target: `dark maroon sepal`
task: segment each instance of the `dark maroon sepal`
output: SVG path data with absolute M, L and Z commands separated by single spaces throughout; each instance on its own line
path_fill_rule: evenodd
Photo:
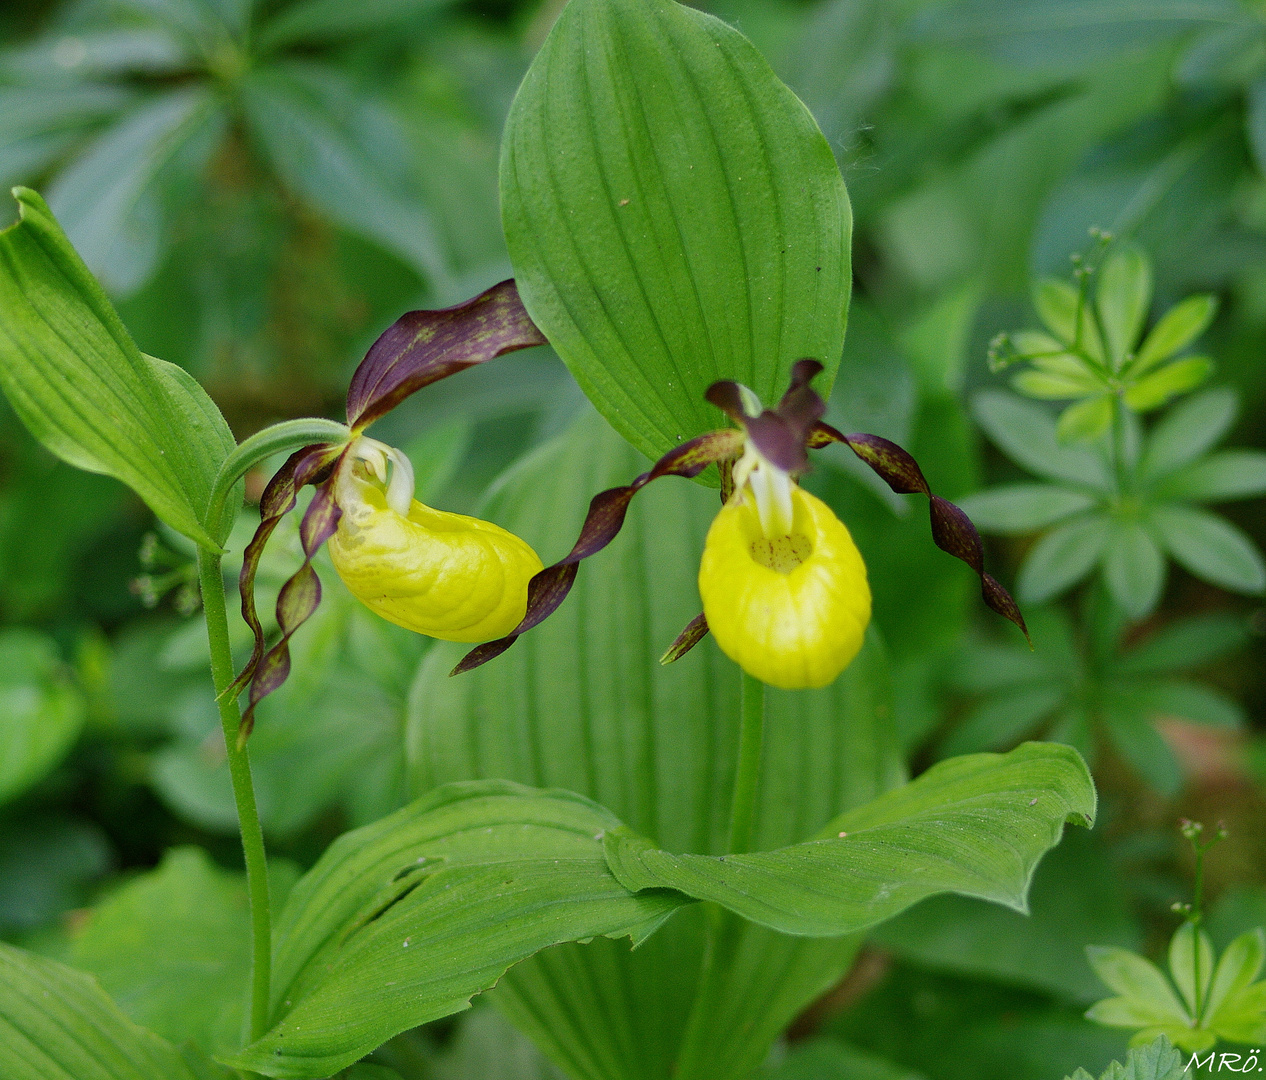
M 661 665 L 666 665 L 679 659 L 692 649 L 708 634 L 709 629 L 705 614 L 701 613 L 690 622 L 660 659 Z
M 352 377 L 347 396 L 348 425 L 360 431 L 421 388 L 464 369 L 516 350 L 548 343 L 527 314 L 512 279 L 501 282 L 468 301 L 442 310 L 406 312 L 375 341 Z
M 264 489 L 259 506 L 261 520 L 251 540 L 244 550 L 242 567 L 238 578 L 242 617 L 253 633 L 254 642 L 252 654 L 243 669 L 221 696 L 235 699 L 250 681 L 265 652 L 265 635 L 258 616 L 254 595 L 254 584 L 260 560 L 267 542 L 284 516 L 296 505 L 295 472 L 298 464 L 310 455 L 317 447 L 309 446 L 294 452 L 274 475 Z
M 987 606 L 1019 627 L 1031 643 L 1025 622 L 1018 606 L 1004 587 L 984 570 L 983 546 L 979 533 L 964 511 L 953 503 L 933 494 L 917 462 L 907 451 L 891 441 L 878 436 L 862 433 L 844 434 L 829 425 L 818 422 L 809 435 L 809 447 L 821 447 L 833 442 L 843 443 L 868 465 L 898 494 L 923 494 L 929 498 L 931 528 L 934 541 L 938 547 L 969 565 L 980 578 L 983 598 Z
M 279 592 L 276 607 L 276 617 L 282 636 L 261 658 L 254 670 L 250 686 L 249 704 L 243 715 L 238 737 L 239 745 L 243 744 L 253 730 L 255 708 L 261 700 L 284 684 L 290 670 L 289 641 L 295 632 L 316 610 L 320 603 L 322 592 L 319 578 L 310 562 L 322 546 L 335 532 L 342 513 L 334 498 L 332 477 L 328 477 L 318 486 L 300 524 L 300 538 L 305 558 L 298 571 L 286 581 Z
M 249 735 L 253 720 L 253 702 L 258 700 L 254 689 L 263 665 L 269 660 L 264 632 L 255 603 L 254 586 L 259 564 L 266 544 L 283 517 L 295 507 L 299 490 L 308 483 L 324 483 L 329 487 L 329 477 L 345 447 L 331 445 L 314 445 L 300 449 L 291 455 L 266 486 L 260 501 L 261 522 L 244 552 L 239 582 L 242 615 L 254 638 L 252 655 L 234 681 L 220 696 L 236 698 L 249 683 L 252 687 L 252 706 L 248 709 L 238 736 L 243 740 Z M 306 550 L 315 532 L 307 525 L 313 513 L 311 504 L 300 530 Z M 302 589 L 297 585 L 291 591 L 290 604 Z M 319 582 L 316 583 L 316 600 L 319 604 Z M 292 585 L 288 581 L 282 592 Z
M 647 472 L 640 475 L 629 485 L 606 490 L 593 497 L 579 536 L 570 553 L 563 559 L 539 572 L 529 581 L 527 609 L 523 621 L 507 636 L 481 645 L 470 651 L 449 674 L 456 675 L 475 669 L 508 649 L 521 634 L 536 626 L 556 610 L 570 591 L 581 561 L 603 549 L 620 532 L 632 497 L 654 479 L 670 475 L 693 478 L 711 464 L 735 457 L 742 452 L 744 436 L 739 430 L 730 429 L 706 433 L 688 441 L 669 451 Z

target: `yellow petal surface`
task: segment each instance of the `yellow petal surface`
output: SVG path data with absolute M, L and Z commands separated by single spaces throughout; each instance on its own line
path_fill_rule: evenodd
M 492 523 L 466 516 L 434 510 L 414 499 L 407 519 L 388 507 L 383 492 L 373 485 L 355 480 L 356 499 L 339 499 L 344 514 L 327 547 L 337 572 L 350 591 L 372 611 L 391 622 L 431 637 L 462 642 L 480 642 L 501 637 L 513 630 L 526 613 L 528 580 L 543 567 L 540 559 L 525 541 Z
M 822 687 L 833 681 L 859 652 L 872 609 L 865 565 L 846 527 L 822 501 L 796 486 L 792 491 L 793 525 L 787 537 L 764 537 L 758 515 L 748 499 L 727 504 L 716 517 L 708 533 L 699 574 L 699 588 L 708 625 L 720 648 L 748 673 L 770 685 L 787 689 Z

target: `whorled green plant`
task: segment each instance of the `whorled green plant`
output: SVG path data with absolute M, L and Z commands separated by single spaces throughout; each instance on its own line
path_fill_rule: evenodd
M 1044 278 L 1034 287 L 1033 304 L 1048 329 L 999 336 L 990 348 L 991 365 L 997 370 L 1022 364 L 1011 385 L 1028 398 L 1072 401 L 1055 421 L 1045 409 L 1000 391 L 982 391 L 973 402 L 974 415 L 990 438 L 1018 464 L 1045 482 L 999 486 L 971 497 L 964 505 L 982 530 L 1005 535 L 1039 535 L 1019 570 L 1018 589 L 1022 601 L 1039 604 L 1062 593 L 1099 567 L 1110 595 L 1133 619 L 1154 609 L 1163 592 L 1170 558 L 1201 579 L 1236 592 L 1259 596 L 1266 588 L 1266 563 L 1249 536 L 1203 506 L 1266 494 L 1266 453 L 1254 450 L 1211 451 L 1235 421 L 1238 400 L 1231 389 L 1212 389 L 1178 404 L 1145 430 L 1138 417 L 1194 390 L 1213 370 L 1208 357 L 1175 357 L 1198 339 L 1217 311 L 1214 297 L 1191 296 L 1163 314 L 1139 341 L 1149 317 L 1152 293 L 1150 260 L 1139 248 L 1119 244 L 1097 270 L 1097 288 L 1090 295 L 1091 267 L 1078 265 L 1074 284 Z
M 1220 825 L 1207 840 L 1201 822 L 1184 821 L 1180 829 L 1194 849 L 1196 864 L 1193 902 L 1173 906 L 1186 917 L 1171 939 L 1168 951 L 1169 979 L 1145 957 L 1118 947 L 1089 947 L 1088 958 L 1098 977 L 1118 995 L 1096 1003 L 1086 1013 L 1087 1018 L 1104 1025 L 1137 1029 L 1131 1040 L 1131 1046 L 1142 1047 L 1162 1035 L 1178 1047 L 1189 1051 L 1206 1051 L 1222 1040 L 1249 1046 L 1266 1041 L 1266 982 L 1258 979 L 1266 960 L 1266 932 L 1258 926 L 1234 938 L 1219 958 L 1207 933 L 1203 929 L 1203 862 L 1208 849 L 1228 834 Z

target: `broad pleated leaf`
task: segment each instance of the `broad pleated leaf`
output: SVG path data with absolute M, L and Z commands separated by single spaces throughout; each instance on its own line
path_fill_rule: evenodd
M 1028 743 L 1005 755 L 969 755 L 940 763 L 909 784 L 831 822 L 814 841 L 766 852 L 724 856 L 680 855 L 660 850 L 628 829 L 606 835 L 606 845 L 613 872 L 630 889 L 675 888 L 697 898 L 716 901 L 748 919 L 787 933 L 811 935 L 843 934 L 863 929 L 895 914 L 926 896 L 950 891 L 991 900 L 1024 912 L 1029 881 L 1040 857 L 1059 841 L 1065 820 L 1088 826 L 1094 818 L 1095 795 L 1088 771 L 1076 750 L 1059 744 Z
M 33 190 L 18 188 L 21 221 L 0 235 L 0 385 L 22 421 L 52 453 L 79 468 L 116 477 L 134 490 L 165 523 L 199 543 L 213 544 L 201 523 L 220 463 L 234 445 L 232 434 L 213 403 L 192 377 L 176 366 L 141 354 L 105 295 L 66 238 L 41 198 Z M 224 530 L 233 523 L 227 514 Z
M 708 638 L 678 662 L 662 668 L 657 657 L 700 608 L 696 580 L 704 536 L 720 504 L 715 493 L 671 476 L 647 487 L 632 503 L 624 529 L 606 550 L 583 563 L 575 586 L 562 608 L 503 655 L 470 674 L 447 677 L 463 646 L 439 643 L 419 673 L 410 704 L 410 752 L 416 788 L 461 778 L 507 776 L 531 784 L 564 786 L 595 798 L 673 851 L 723 852 L 735 758 L 739 673 Z M 606 1080 L 702 1077 L 729 1080 L 756 1067 L 771 1041 L 804 1005 L 843 974 L 857 939 L 796 939 L 750 925 L 742 928 L 718 996 L 697 1015 L 698 1036 L 711 1050 L 696 1072 L 674 1071 L 693 1004 L 706 928 L 698 907 L 683 910 L 634 952 L 618 940 L 561 946 L 511 969 L 493 996 L 521 1027 L 576 1076 Z M 767 849 L 805 838 L 842 809 L 867 801 L 900 779 L 882 650 L 872 641 L 835 685 L 822 691 L 769 692 L 756 844 Z M 547 561 L 571 547 L 593 492 L 631 480 L 649 464 L 592 413 L 564 436 L 512 470 L 480 513 L 526 538 Z
M 850 284 L 851 209 L 830 148 L 810 115 L 744 37 L 711 16 L 666 0 L 571 0 L 521 85 L 506 125 L 501 165 L 502 210 L 510 256 L 525 305 L 591 399 L 616 428 L 651 458 L 718 424 L 719 414 L 702 400 L 706 387 L 717 379 L 738 379 L 770 403 L 783 392 L 794 360 L 815 357 L 827 367 L 819 388 L 826 396 L 840 359 Z
M 277 923 L 274 974 L 274 1027 L 227 1063 L 277 1077 L 327 1077 L 402 1031 L 465 1008 L 472 996 L 493 986 L 511 964 L 555 943 L 605 935 L 643 937 L 685 899 L 671 892 L 635 897 L 619 885 L 606 869 L 599 836 L 619 823 L 608 811 L 572 793 L 536 791 L 503 780 L 444 787 L 377 823 L 343 835 L 295 887 Z
M 0 943 L 0 1074 L 7 1080 L 194 1080 L 173 1046 L 128 1019 L 90 976 L 52 960 Z

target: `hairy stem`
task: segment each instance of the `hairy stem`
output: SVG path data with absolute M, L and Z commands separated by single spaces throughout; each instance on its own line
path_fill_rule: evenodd
M 743 671 L 739 739 L 739 752 L 732 800 L 729 845 L 729 853 L 743 853 L 750 849 L 752 837 L 762 747 L 765 698 L 765 684 Z
M 271 967 L 271 920 L 266 853 L 256 802 L 248 753 L 246 746 L 238 747 L 238 731 L 242 717 L 235 697 L 220 696 L 218 703 L 245 859 L 252 928 L 252 971 L 250 1021 L 251 1042 L 266 1033 L 268 1025 Z M 234 675 L 227 620 L 225 593 L 220 556 L 202 548 L 197 555 L 215 691 L 219 696 L 232 683 Z

